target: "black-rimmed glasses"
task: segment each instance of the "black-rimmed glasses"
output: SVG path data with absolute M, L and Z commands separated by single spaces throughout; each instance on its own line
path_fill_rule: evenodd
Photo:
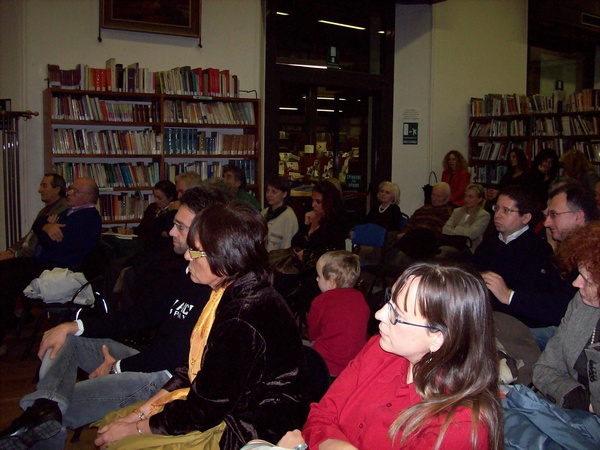
M 435 327 L 427 325 L 417 324 L 401 320 L 396 310 L 393 305 L 391 295 L 392 297 L 392 292 L 390 288 L 386 288 L 386 297 L 385 297 L 388 308 L 388 317 L 391 325 L 395 325 L 399 323 L 402 324 L 421 328 L 425 328 L 434 331 L 439 331 L 439 329 Z

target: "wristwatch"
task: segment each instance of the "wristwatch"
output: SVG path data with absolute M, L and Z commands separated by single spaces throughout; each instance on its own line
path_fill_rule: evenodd
M 305 443 L 301 443 L 294 447 L 293 450 L 308 450 L 308 445 Z
M 109 374 L 115 374 L 117 373 L 116 368 L 116 362 L 117 361 L 113 362 L 110 369 Z

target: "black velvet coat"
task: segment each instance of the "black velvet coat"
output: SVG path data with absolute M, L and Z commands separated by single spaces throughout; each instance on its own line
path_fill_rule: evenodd
M 250 273 L 243 276 L 227 288 L 218 306 L 214 323 L 211 329 L 203 355 L 202 368 L 192 383 L 187 399 L 175 401 L 165 406 L 164 411 L 150 418 L 150 426 L 154 434 L 175 435 L 188 433 L 196 430 L 205 431 L 225 420 L 226 428 L 220 442 L 220 449 L 237 450 L 249 440 L 259 438 L 276 443 L 288 430 L 302 427 L 308 411 L 304 398 L 305 384 L 305 371 L 301 340 L 297 326 L 286 303 L 272 287 L 265 283 L 261 285 L 254 274 Z M 169 391 L 190 386 L 187 365 L 178 369 L 172 379 L 163 387 Z

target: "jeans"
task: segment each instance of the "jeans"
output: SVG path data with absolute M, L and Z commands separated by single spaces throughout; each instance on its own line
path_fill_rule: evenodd
M 549 327 L 537 328 L 532 328 L 530 329 L 533 335 L 535 340 L 539 347 L 542 352 L 544 351 L 545 347 L 550 339 L 556 331 L 558 327 L 556 326 L 547 326 Z
M 53 360 L 49 359 L 50 349 L 44 355 L 39 373 L 40 379 L 36 391 L 22 398 L 20 406 L 24 409 L 32 405 L 37 398 L 46 398 L 57 402 L 63 416 L 63 430 L 55 437 L 39 443 L 39 448 L 63 448 L 67 434 L 65 427 L 76 428 L 101 419 L 108 413 L 139 401 L 146 400 L 153 396 L 171 378 L 168 371 L 148 373 L 138 372 L 130 372 L 108 375 L 77 382 L 77 369 L 80 368 L 89 373 L 93 372 L 104 360 L 102 345 L 106 345 L 111 355 L 118 360 L 137 354 L 138 351 L 113 340 L 68 336 L 65 343 Z M 50 441 L 57 441 L 55 446 Z

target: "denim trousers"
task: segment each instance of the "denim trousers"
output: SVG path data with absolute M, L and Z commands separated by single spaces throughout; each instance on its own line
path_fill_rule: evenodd
M 63 416 L 63 430 L 57 436 L 39 444 L 35 448 L 63 448 L 67 436 L 66 427 L 74 429 L 101 419 L 108 413 L 139 401 L 146 400 L 153 396 L 171 378 L 168 371 L 148 373 L 138 372 L 130 372 L 108 375 L 77 382 L 78 367 L 90 374 L 103 363 L 102 345 L 106 345 L 111 355 L 118 360 L 137 354 L 137 350 L 110 339 L 103 339 L 68 336 L 66 341 L 53 360 L 49 358 L 51 348 L 47 351 L 43 358 L 39 374 L 40 379 L 36 391 L 22 398 L 20 406 L 24 409 L 32 405 L 36 399 L 46 398 L 57 402 Z

